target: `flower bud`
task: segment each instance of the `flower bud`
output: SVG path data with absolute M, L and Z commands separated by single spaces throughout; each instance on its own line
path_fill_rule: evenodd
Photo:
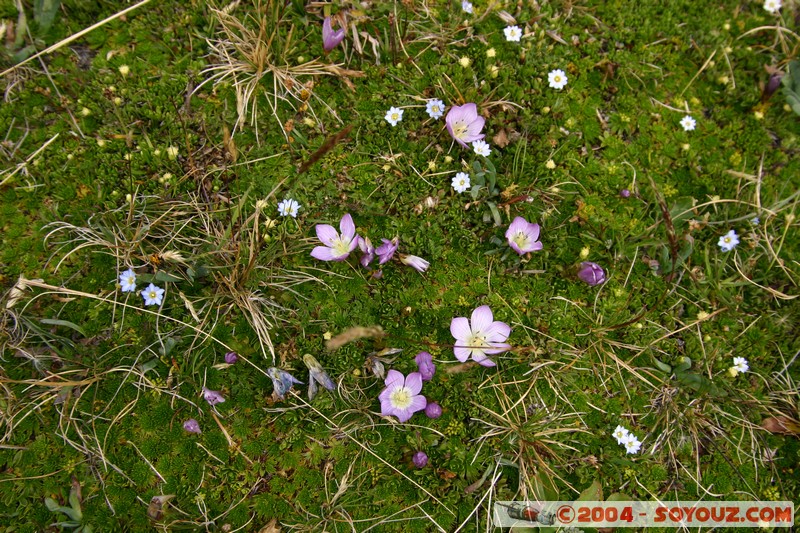
M 419 451 L 414 454 L 412 461 L 413 460 L 414 465 L 418 468 L 424 468 L 428 463 L 428 457 L 426 453 L 422 451 Z
M 596 263 L 592 262 L 581 262 L 578 274 L 579 278 L 590 286 L 595 286 L 604 283 L 606 280 L 606 274 L 602 267 Z
M 232 365 L 238 361 L 238 355 L 235 351 L 231 351 L 226 353 L 224 357 L 225 363 L 230 364 Z
M 424 411 L 427 417 L 431 419 L 435 419 L 439 418 L 442 414 L 442 409 L 440 405 L 436 402 L 428 402 L 428 403 Z
M 420 352 L 415 358 L 415 362 L 416 362 L 423 381 L 430 381 L 435 373 L 436 367 L 433 363 L 431 354 L 427 352 Z
M 189 419 L 183 423 L 183 427 L 186 431 L 191 433 L 200 434 L 201 430 L 198 421 L 195 419 Z

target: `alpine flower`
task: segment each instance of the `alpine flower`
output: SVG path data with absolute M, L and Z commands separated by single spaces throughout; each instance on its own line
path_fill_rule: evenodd
M 225 402 L 225 398 L 221 394 L 220 392 L 208 389 L 203 386 L 203 396 L 206 401 L 212 406 Z
M 293 384 L 304 384 L 295 378 L 289 373 L 275 367 L 271 367 L 266 370 L 268 375 L 272 381 L 275 395 L 282 399 L 283 399 L 286 393 L 292 388 Z
M 520 255 L 530 252 L 541 250 L 544 245 L 539 241 L 540 227 L 537 223 L 529 223 L 524 217 L 516 217 L 512 222 L 505 234 L 509 245 L 512 249 Z
M 507 41 L 512 42 L 519 42 L 521 38 L 522 34 L 521 30 L 518 26 L 514 25 L 515 26 L 509 26 L 504 29 L 504 33 Z
M 417 363 L 419 371 L 423 381 L 430 381 L 435 374 L 436 366 L 433 362 L 431 354 L 423 351 L 417 354 L 414 361 Z
M 612 434 L 619 444 L 622 445 L 623 443 L 630 435 L 629 430 L 620 425 L 618 425 Z
M 444 104 L 441 100 L 435 99 L 431 99 L 427 101 L 426 110 L 428 114 L 431 118 L 436 119 L 440 118 L 444 113 Z
M 238 360 L 238 354 L 234 351 L 230 351 L 225 354 L 224 359 L 225 363 L 230 364 L 230 365 L 235 364 Z
M 278 211 L 280 215 L 285 217 L 290 216 L 296 218 L 300 205 L 296 200 L 287 198 L 282 201 L 278 204 Z
M 412 460 L 414 464 L 417 468 L 424 468 L 428 463 L 428 457 L 426 453 L 422 451 L 417 451 L 413 456 Z
M 477 107 L 475 103 L 468 103 L 461 106 L 452 106 L 445 118 L 447 130 L 455 141 L 465 148 L 467 148 L 467 143 L 483 139 L 485 135 L 481 133 L 485 123 L 485 119 L 477 114 Z
M 393 127 L 397 125 L 402 119 L 403 114 L 404 110 L 394 107 L 390 107 L 385 116 L 385 120 L 390 123 Z
M 315 357 L 310 354 L 305 354 L 303 357 L 303 362 L 309 370 L 309 400 L 313 400 L 317 392 L 317 384 L 321 385 L 325 388 L 330 391 L 336 390 L 336 385 Z
M 560 69 L 556 69 L 548 73 L 548 83 L 550 87 L 559 90 L 563 89 L 567 85 L 568 79 L 564 71 Z
M 350 214 L 343 215 L 339 226 L 341 231 L 341 235 L 332 226 L 325 224 L 318 224 L 315 228 L 317 236 L 324 246 L 317 246 L 311 251 L 311 256 L 322 261 L 342 261 L 348 257 L 358 244 L 354 222 Z
M 691 131 L 695 129 L 696 125 L 696 121 L 692 116 L 686 115 L 681 119 L 680 123 L 685 131 Z
M 592 262 L 581 262 L 577 277 L 592 287 L 604 283 L 606 279 L 606 274 L 602 267 L 596 263 Z
M 749 371 L 749 364 L 746 358 L 742 357 L 734 357 L 733 360 L 734 365 L 731 368 L 731 370 L 736 372 L 731 372 L 734 376 L 740 373 L 744 373 Z
M 472 143 L 473 149 L 476 154 L 482 156 L 487 157 L 491 154 L 491 150 L 489 145 L 485 141 L 479 140 Z
M 145 299 L 144 305 L 161 305 L 163 300 L 163 296 L 165 289 L 160 288 L 151 283 L 140 293 Z
M 130 268 L 119 275 L 119 281 L 121 288 L 122 292 L 134 292 L 136 289 L 136 275 L 134 271 Z
M 504 322 L 494 321 L 492 312 L 488 305 L 477 307 L 473 312 L 470 320 L 465 317 L 457 317 L 452 319 L 450 327 L 451 333 L 455 339 L 454 352 L 456 358 L 461 362 L 465 362 L 471 357 L 475 362 L 488 367 L 497 365 L 489 359 L 487 355 L 499 354 L 510 348 L 509 344 L 505 343 L 511 331 L 510 327 Z
M 368 237 L 364 237 L 358 236 L 358 246 L 362 253 L 362 257 L 360 258 L 360 262 L 364 268 L 369 268 L 370 263 L 374 260 L 375 256 L 375 249 Z
M 466 191 L 470 188 L 470 178 L 468 174 L 463 172 L 458 172 L 452 179 L 451 184 L 454 190 L 458 193 L 462 193 Z
M 629 434 L 620 444 L 624 446 L 626 450 L 626 454 L 633 454 L 638 453 L 641 447 L 641 443 L 637 437 L 633 434 Z
M 322 31 L 323 47 L 325 52 L 329 52 L 339 44 L 345 38 L 345 32 L 343 28 L 335 31 L 333 30 L 330 16 L 324 18 Z
M 413 372 L 406 377 L 397 370 L 392 369 L 388 372 L 385 382 L 386 388 L 378 395 L 381 403 L 381 415 L 386 416 L 396 416 L 400 422 L 407 422 L 414 413 L 425 409 L 427 402 L 426 398 L 420 394 L 422 387 L 422 378 L 419 372 Z
M 391 240 L 382 239 L 383 244 L 375 249 L 375 254 L 378 256 L 380 265 L 384 264 L 392 259 L 398 247 L 398 238 L 396 237 Z
M 463 0 L 461 3 L 462 10 L 466 13 L 468 14 L 472 14 L 473 12 L 473 4 L 467 0 Z
M 770 13 L 776 13 L 781 9 L 782 5 L 782 0 L 765 0 L 764 5 L 763 3 L 763 8 Z
M 410 266 L 419 272 L 424 273 L 429 267 L 430 263 L 424 259 L 414 255 L 406 254 L 400 254 L 399 259 L 404 265 Z
M 184 430 L 191 433 L 200 434 L 201 430 L 199 424 L 197 420 L 192 418 L 184 422 L 183 425 Z
M 738 235 L 736 234 L 735 230 L 731 230 L 725 235 L 720 237 L 718 244 L 723 252 L 728 252 L 734 249 L 739 243 Z

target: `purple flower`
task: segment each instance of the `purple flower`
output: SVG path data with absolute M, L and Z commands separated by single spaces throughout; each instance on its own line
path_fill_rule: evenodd
M 486 356 L 501 353 L 511 347 L 505 342 L 511 331 L 510 327 L 505 323 L 493 320 L 493 315 L 489 307 L 485 305 L 475 309 L 471 316 L 471 322 L 465 317 L 456 317 L 451 320 L 450 330 L 456 341 L 454 348 L 454 354 L 459 361 L 466 362 L 470 357 L 476 362 L 486 367 L 497 366 Z
M 468 103 L 461 106 L 453 106 L 447 114 L 445 119 L 447 130 L 455 141 L 465 148 L 468 148 L 467 143 L 483 139 L 485 135 L 481 133 L 486 120 L 477 114 L 477 107 L 475 103 Z
M 405 265 L 410 266 L 418 271 L 418 272 L 423 273 L 427 270 L 430 264 L 429 262 L 417 256 L 412 255 L 400 254 L 400 261 Z
M 376 249 L 375 252 L 379 259 L 379 264 L 382 265 L 391 260 L 397 250 L 399 241 L 398 237 L 394 237 L 391 241 L 386 239 L 382 239 L 383 244 Z
M 622 189 L 619 194 L 623 198 L 629 198 L 631 195 L 631 191 L 628 189 Z
M 330 16 L 324 18 L 322 31 L 323 47 L 325 52 L 329 52 L 339 44 L 344 39 L 345 33 L 343 27 L 335 31 L 333 30 Z
M 378 395 L 381 402 L 381 415 L 386 416 L 396 416 L 400 422 L 407 422 L 415 412 L 425 409 L 427 402 L 426 398 L 420 394 L 422 387 L 422 378 L 419 372 L 414 372 L 405 377 L 398 371 L 393 369 L 388 372 L 385 382 L 386 388 Z
M 201 430 L 199 424 L 197 420 L 192 418 L 184 422 L 183 425 L 184 430 L 191 433 L 200 434 Z
M 440 405 L 436 402 L 429 402 L 426 407 L 424 411 L 427 417 L 431 419 L 435 419 L 439 418 L 442 414 L 442 409 Z
M 530 223 L 522 217 L 516 217 L 512 222 L 505 234 L 510 247 L 520 255 L 530 252 L 541 250 L 543 247 L 542 243 L 538 240 L 540 232 L 540 226 L 534 223 Z
M 581 262 L 578 273 L 578 277 L 590 286 L 595 286 L 604 283 L 606 280 L 606 274 L 602 267 L 596 263 L 592 262 Z
M 428 463 L 428 457 L 426 453 L 422 451 L 417 451 L 413 456 L 412 460 L 416 468 L 424 468 Z
M 423 381 L 430 381 L 435 373 L 436 367 L 433 363 L 431 354 L 423 351 L 417 354 L 414 361 L 416 362 Z
M 358 246 L 363 254 L 360 260 L 361 265 L 365 268 L 369 268 L 370 263 L 374 260 L 375 254 L 375 249 L 368 237 L 364 237 L 358 236 Z
M 225 402 L 225 398 L 221 394 L 220 392 L 208 389 L 203 386 L 203 396 L 206 401 L 212 406 Z
M 283 399 L 286 393 L 292 388 L 293 384 L 304 384 L 295 378 L 289 373 L 275 367 L 268 368 L 267 373 L 273 382 L 274 392 L 280 399 Z
M 354 223 L 349 213 L 343 216 L 340 223 L 341 236 L 332 226 L 325 224 L 317 224 L 315 228 L 317 236 L 324 245 L 315 247 L 311 252 L 311 256 L 322 261 L 342 261 L 348 257 L 349 253 L 353 251 L 358 244 L 355 227 Z
M 238 360 L 238 355 L 235 351 L 230 351 L 225 354 L 224 359 L 225 363 L 230 364 L 230 365 L 235 364 Z

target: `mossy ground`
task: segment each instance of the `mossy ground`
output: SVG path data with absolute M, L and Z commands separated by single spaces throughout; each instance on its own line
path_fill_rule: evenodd
M 83 521 L 96 531 L 147 530 L 154 525 L 145 512 L 153 495 L 174 494 L 160 528 L 258 529 L 272 521 L 301 530 L 362 531 L 485 530 L 491 500 L 534 498 L 550 483 L 562 499 L 572 499 L 595 481 L 632 499 L 798 499 L 798 435 L 771 434 L 758 425 L 779 415 L 797 420 L 797 287 L 798 117 L 785 108 L 782 93 L 762 99 L 768 66 L 783 70 L 796 49 L 796 2 L 786 1 L 780 16 L 767 13 L 758 2 L 500 2 L 476 2 L 473 16 L 463 13 L 459 2 L 334 4 L 353 24 L 343 45 L 322 56 L 321 14 L 286 6 L 276 35 L 293 45 L 272 60 L 292 67 L 314 58 L 361 73 L 297 77 L 309 92 L 294 91 L 271 112 L 272 76 L 261 79 L 255 124 L 238 124 L 233 84 L 202 84 L 220 24 L 206 2 L 156 1 L 5 77 L 7 101 L 0 109 L 4 169 L 22 168 L 2 189 L 0 277 L 9 291 L 22 276 L 54 286 L 7 293 L 0 381 L 0 415 L 5 426 L 0 453 L 0 530 L 40 531 L 65 517 L 46 508 L 46 496 L 66 506 L 71 485 L 80 485 Z M 377 280 L 355 262 L 321 264 L 310 257 L 316 223 L 337 224 L 346 212 L 372 241 L 399 236 L 402 250 L 431 261 L 425 274 L 392 262 Z M 419 350 L 431 351 L 439 369 L 422 393 L 443 406 L 443 417 L 431 421 L 419 413 L 404 425 L 379 417 L 382 383 L 364 366 L 368 353 L 386 348 L 404 350 L 389 366 L 407 375 Z M 442 123 L 425 115 L 424 102 L 436 96 L 450 106 L 475 101 L 485 118 L 497 193 L 454 194 L 449 179 L 485 160 L 453 144 Z M 449 321 L 485 304 L 512 327 L 512 350 L 495 358 L 498 367 L 456 366 Z M 306 381 L 301 357 L 314 354 L 338 384 L 338 392 L 276 400 L 265 368 L 278 365 Z M 49 45 L 115 13 L 115 2 L 66 2 L 45 39 Z M 544 250 L 519 258 L 505 243 L 504 230 L 516 215 L 541 224 Z M 168 288 L 162 308 L 144 308 L 138 293 L 125 296 L 114 283 L 128 266 Z M 252 296 L 274 304 L 270 332 L 275 357 L 261 345 L 245 306 Z M 352 327 L 380 325 L 387 334 L 326 352 L 325 339 Z M 582 259 L 602 264 L 610 279 L 591 288 L 574 277 Z M 643 440 L 642 453 L 627 456 L 610 434 L 621 423 Z M 351 132 L 305 172 L 296 171 L 330 136 L 350 125 Z M 502 8 L 527 32 L 520 44 L 504 40 Z M 298 219 L 277 217 L 276 203 L 287 196 L 302 204 Z M 199 394 L 203 385 L 227 397 L 215 415 Z M 721 252 L 716 241 L 731 228 L 742 240 L 733 252 Z M 570 81 L 561 92 L 548 87 L 547 72 L 564 69 Z M 727 371 L 736 355 L 748 358 L 751 371 L 732 378 Z M 390 106 L 406 106 L 403 121 L 393 128 L 382 118 Z M 677 367 L 684 356 L 692 360 L 688 373 L 663 372 L 655 361 Z M 229 348 L 250 362 L 216 368 Z M 415 470 L 410 458 L 417 449 L 429 454 L 429 467 Z M 195 437 L 181 428 L 185 419 L 198 418 L 204 433 Z M 276 277 L 289 271 L 308 281 L 291 286 Z M 698 120 L 694 132 L 680 128 L 685 113 Z M 255 8 L 242 4 L 231 12 L 243 21 Z M 358 29 L 363 52 L 354 47 L 352 29 Z

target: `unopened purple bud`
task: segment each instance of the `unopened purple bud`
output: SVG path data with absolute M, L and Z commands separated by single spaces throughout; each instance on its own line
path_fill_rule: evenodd
M 436 402 L 428 402 L 428 403 L 424 411 L 427 417 L 431 419 L 436 419 L 441 416 L 443 411 L 441 406 Z
M 423 381 L 430 381 L 435 373 L 436 367 L 433 363 L 431 354 L 427 352 L 420 352 L 415 358 L 415 362 L 416 362 Z
M 225 363 L 230 364 L 232 365 L 238 361 L 238 355 L 235 351 L 230 351 L 225 354 L 224 359 Z
M 631 191 L 628 189 L 622 189 L 619 194 L 623 198 L 629 198 L 631 195 Z
M 606 280 L 606 274 L 602 267 L 596 263 L 592 262 L 581 262 L 578 274 L 579 278 L 590 286 L 595 286 L 604 283 Z
M 195 419 L 190 419 L 185 421 L 183 425 L 184 430 L 191 433 L 200 434 L 201 430 L 198 421 Z
M 412 461 L 413 460 L 414 465 L 418 468 L 424 468 L 428 463 L 428 457 L 426 453 L 422 451 L 419 451 L 414 454 Z
M 331 17 L 326 17 L 323 22 L 322 36 L 323 40 L 323 47 L 325 52 L 329 52 L 339 44 L 345 38 L 345 32 L 343 28 L 337 30 L 333 30 L 331 21 Z

